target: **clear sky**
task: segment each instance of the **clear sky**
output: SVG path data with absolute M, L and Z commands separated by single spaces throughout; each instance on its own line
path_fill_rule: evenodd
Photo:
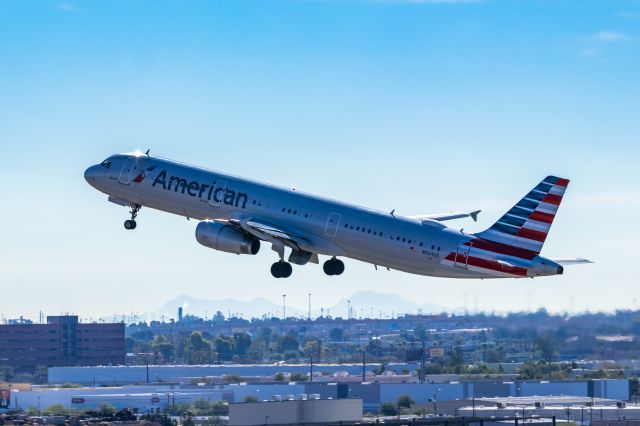
M 154 310 L 180 293 L 210 299 L 229 297 L 245 300 L 261 296 L 278 303 L 283 292 L 289 303 L 304 309 L 309 291 L 314 294 L 314 306 L 329 306 L 359 290 L 391 291 L 417 303 L 430 302 L 453 308 L 463 306 L 465 298 L 480 309 L 502 311 L 544 307 L 552 311 L 609 310 L 634 307 L 640 294 L 636 264 L 640 191 L 640 2 L 631 0 L 511 1 L 403 0 L 27 1 L 1 0 L 0 5 L 0 237 L 0 311 L 7 317 L 74 312 L 86 317 Z M 112 204 L 83 180 L 84 169 L 113 153 L 149 148 L 162 155 L 387 211 L 410 215 L 482 208 L 479 223 L 462 221 L 451 224 L 472 232 L 486 228 L 544 176 L 552 173 L 572 180 L 542 254 L 550 257 L 588 257 L 597 263 L 567 268 L 564 276 L 530 280 L 458 281 L 373 270 L 373 266 L 347 260 L 343 277 L 326 277 L 319 266 L 295 267 L 292 279 L 274 280 L 268 270 L 276 255 L 266 247 L 255 257 L 221 254 L 198 245 L 193 235 L 196 222 L 143 208 L 135 233 L 123 230 L 126 209 Z

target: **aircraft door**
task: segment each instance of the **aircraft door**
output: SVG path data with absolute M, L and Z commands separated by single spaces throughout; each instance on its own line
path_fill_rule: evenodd
M 224 199 L 225 190 L 227 185 L 226 181 L 217 181 L 211 194 L 211 198 L 209 200 L 209 204 L 215 207 L 219 207 L 222 203 Z
M 454 267 L 464 269 L 468 269 L 468 257 L 471 247 L 472 243 L 469 243 L 469 245 L 465 245 L 465 242 L 461 242 L 457 249 L 456 256 L 454 262 Z
M 337 233 L 337 228 L 342 216 L 343 215 L 333 212 L 328 217 L 325 229 L 325 233 L 326 235 L 331 237 L 335 237 Z
M 118 178 L 118 182 L 125 185 L 129 185 L 132 175 L 134 171 L 135 164 L 137 163 L 137 158 L 133 157 L 128 157 L 125 161 L 121 170 Z

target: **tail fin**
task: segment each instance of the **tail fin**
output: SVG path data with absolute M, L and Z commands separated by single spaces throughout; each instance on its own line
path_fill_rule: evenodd
M 552 176 L 548 176 L 534 188 L 510 210 L 499 219 L 495 224 L 485 231 L 476 234 L 477 237 L 494 242 L 519 248 L 538 254 L 541 250 L 569 182 L 569 180 Z

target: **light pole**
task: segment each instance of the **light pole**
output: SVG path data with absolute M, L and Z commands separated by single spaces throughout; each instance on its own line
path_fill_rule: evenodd
M 311 293 L 308 293 L 308 321 L 311 322 Z
M 436 395 L 438 391 L 441 391 L 441 388 L 438 388 L 434 391 L 433 395 L 433 399 L 432 399 L 434 407 L 434 415 L 437 416 L 437 404 Z
M 286 294 L 284 294 L 282 295 L 283 301 L 283 322 L 286 318 Z
M 347 299 L 348 307 L 348 311 L 347 320 L 350 320 L 351 310 L 351 303 L 350 298 L 348 301 Z

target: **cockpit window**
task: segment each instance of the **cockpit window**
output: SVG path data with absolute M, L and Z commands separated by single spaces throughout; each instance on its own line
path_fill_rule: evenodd
M 100 165 L 106 168 L 110 168 L 111 166 L 111 161 L 108 159 L 104 160 L 101 164 L 100 162 Z

